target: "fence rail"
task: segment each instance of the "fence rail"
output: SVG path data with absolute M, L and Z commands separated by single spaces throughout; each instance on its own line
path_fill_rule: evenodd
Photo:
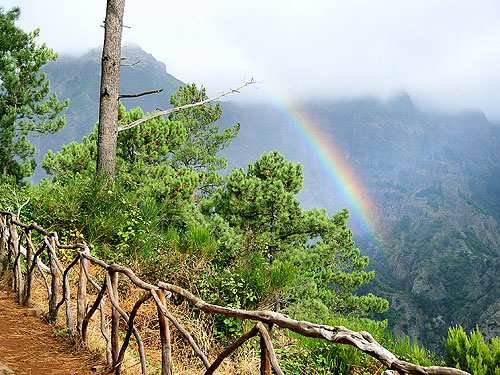
M 197 297 L 181 287 L 163 282 L 154 285 L 141 280 L 131 269 L 115 264 L 109 264 L 92 256 L 88 247 L 83 243 L 61 245 L 57 233 L 48 231 L 34 223 L 28 225 L 21 222 L 15 214 L 0 210 L 0 278 L 8 266 L 13 272 L 13 288 L 20 304 L 30 305 L 34 271 L 39 271 L 47 291 L 49 320 L 55 323 L 60 307 L 65 306 L 67 332 L 74 339 L 86 344 L 89 322 L 96 312 L 100 310 L 100 328 L 106 347 L 107 364 L 115 374 L 120 374 L 125 352 L 133 334 L 137 342 L 142 374 L 147 374 L 145 350 L 140 333 L 133 323 L 142 304 L 151 298 L 157 306 L 162 358 L 161 375 L 171 375 L 173 371 L 169 322 L 175 327 L 192 348 L 205 367 L 205 375 L 212 374 L 228 356 L 249 339 L 259 334 L 261 349 L 261 375 L 271 375 L 271 367 L 277 375 L 283 374 L 273 347 L 269 329 L 273 325 L 296 332 L 301 335 L 325 340 L 335 343 L 351 345 L 377 359 L 387 368 L 385 375 L 407 374 L 432 375 L 464 375 L 469 373 L 457 369 L 437 366 L 423 367 L 399 359 L 375 340 L 370 333 L 352 331 L 342 326 L 330 326 L 295 320 L 285 315 L 270 311 L 251 311 L 229 308 L 208 303 Z M 166 300 L 174 294 L 184 297 L 202 312 L 249 320 L 256 322 L 254 326 L 225 349 L 211 363 L 190 334 L 167 309 Z M 129 314 L 120 307 L 118 285 L 120 273 L 129 279 L 135 286 L 143 291 Z M 76 331 L 72 308 L 68 273 L 79 264 L 79 270 L 76 301 L 77 306 Z M 105 279 L 100 286 L 88 272 L 88 262 L 105 270 Z M 73 250 L 73 257 L 67 268 L 63 267 L 57 256 L 57 249 Z M 97 297 L 87 309 L 87 283 L 97 290 Z M 111 303 L 111 332 L 107 332 L 105 307 L 106 299 Z M 37 250 L 31 239 L 33 230 L 43 236 L 43 244 Z M 121 347 L 119 341 L 120 320 L 125 321 L 127 329 Z M 45 251 L 47 255 L 48 265 L 44 264 L 39 257 Z M 58 291 L 62 283 L 62 292 Z

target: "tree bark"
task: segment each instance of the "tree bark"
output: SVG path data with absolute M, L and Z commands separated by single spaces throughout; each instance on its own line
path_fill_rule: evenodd
M 118 127 L 118 109 L 119 87 L 120 64 L 121 58 L 121 43 L 123 19 L 125 0 L 107 0 L 106 16 L 105 21 L 105 33 L 101 64 L 101 78 L 98 140 L 97 171 L 98 175 L 103 175 L 112 176 L 115 170 Z

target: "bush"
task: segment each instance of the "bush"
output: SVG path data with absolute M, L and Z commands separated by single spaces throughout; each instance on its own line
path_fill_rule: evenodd
M 500 338 L 496 337 L 492 339 L 490 344 L 486 343 L 478 327 L 467 335 L 461 326 L 449 327 L 447 338 L 444 343 L 446 351 L 446 362 L 448 366 L 452 366 L 469 372 L 473 375 L 500 375 Z

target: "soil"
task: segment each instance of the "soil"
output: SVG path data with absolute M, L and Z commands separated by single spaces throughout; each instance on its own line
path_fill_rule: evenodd
M 91 370 L 93 366 L 102 365 L 100 361 L 85 350 L 77 347 L 65 335 L 57 334 L 58 330 L 37 316 L 26 316 L 26 308 L 18 304 L 13 293 L 4 285 L 0 285 L 0 361 L 6 365 L 18 375 L 43 375 L 41 374 L 68 375 L 77 374 L 82 375 L 97 374 Z

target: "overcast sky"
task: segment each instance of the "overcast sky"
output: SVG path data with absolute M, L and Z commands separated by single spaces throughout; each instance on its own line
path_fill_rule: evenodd
M 307 95 L 319 95 L 337 98 L 373 95 L 385 98 L 397 92 L 407 91 L 418 104 L 445 110 L 476 109 L 484 111 L 489 119 L 500 122 L 500 0 L 289 0 L 188 0 L 176 1 L 154 0 L 126 0 L 125 25 L 123 40 L 134 42 L 166 64 L 168 72 L 185 82 L 194 82 L 205 85 L 211 94 L 216 94 L 251 77 L 261 81 L 262 92 L 274 92 L 279 89 L 298 99 Z M 105 17 L 105 0 L 0 0 L 0 4 L 6 9 L 16 5 L 21 7 L 22 13 L 19 26 L 26 30 L 41 28 L 40 39 L 59 53 L 81 53 L 102 43 L 104 29 L 100 27 Z M 259 95 L 260 90 L 247 89 L 239 97 Z

